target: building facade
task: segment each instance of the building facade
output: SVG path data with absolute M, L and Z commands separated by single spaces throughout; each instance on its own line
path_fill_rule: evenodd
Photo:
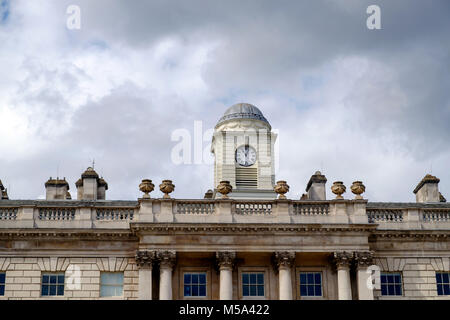
M 339 180 L 330 186 L 335 198 L 326 200 L 326 176 L 317 171 L 307 184 L 306 193 L 294 200 L 286 196 L 290 186 L 284 181 L 276 181 L 274 171 L 274 145 L 276 138 L 269 123 L 257 107 L 247 104 L 237 104 L 228 109 L 216 125 L 211 150 L 215 156 L 214 190 L 209 190 L 202 199 L 177 199 L 170 195 L 175 187 L 172 181 L 164 180 L 159 186 L 162 196 L 151 195 L 155 186 L 151 180 L 143 180 L 139 187 L 143 197 L 132 201 L 107 200 L 108 183 L 89 167 L 76 183 L 77 199 L 72 200 L 69 183 L 64 179 L 49 179 L 45 184 L 46 200 L 11 200 L 1 182 L 0 219 L 0 299 L 220 299 L 224 300 L 267 299 L 365 299 L 450 299 L 450 206 L 439 192 L 439 179 L 427 174 L 413 191 L 416 195 L 416 203 L 392 203 L 370 202 L 362 197 L 366 187 L 357 180 L 349 188 L 353 195 L 346 199 L 342 196 L 347 188 Z

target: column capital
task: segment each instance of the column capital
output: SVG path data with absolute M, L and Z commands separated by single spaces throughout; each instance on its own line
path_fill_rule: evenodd
M 223 268 L 227 268 L 232 269 L 234 266 L 235 261 L 236 257 L 236 252 L 226 251 L 218 251 L 220 252 L 216 252 L 216 261 L 219 268 L 219 270 Z
M 374 260 L 373 256 L 373 252 L 368 251 L 366 252 L 354 252 L 355 260 L 357 268 L 366 268 L 373 264 L 373 260 Z
M 283 251 L 285 252 L 275 252 L 273 256 L 274 264 L 277 270 L 281 268 L 289 268 L 294 264 L 295 258 L 295 252 L 287 251 Z
M 334 252 L 333 255 L 333 260 L 338 270 L 344 268 L 349 268 L 353 258 L 353 253 L 351 252 L 341 251 L 343 252 Z
M 158 251 L 157 250 L 156 255 L 158 262 L 159 260 L 160 268 L 170 268 L 170 269 L 174 267 L 176 260 L 176 251 Z
M 155 253 L 154 251 L 144 250 L 137 250 L 135 256 L 136 263 L 138 267 L 139 268 L 152 269 L 153 263 L 155 260 Z

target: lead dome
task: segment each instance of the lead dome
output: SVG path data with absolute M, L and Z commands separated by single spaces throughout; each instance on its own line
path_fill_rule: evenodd
M 270 125 L 269 123 L 260 110 L 255 106 L 251 104 L 245 103 L 238 103 L 228 108 L 218 122 L 216 127 L 225 122 L 230 120 L 239 119 L 244 119 L 257 120 L 262 121 Z

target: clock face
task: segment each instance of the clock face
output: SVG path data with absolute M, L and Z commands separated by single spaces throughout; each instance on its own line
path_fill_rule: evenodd
M 256 152 L 254 148 L 248 145 L 244 145 L 246 146 L 240 146 L 236 151 L 236 162 L 240 165 L 246 167 L 252 166 L 256 161 Z

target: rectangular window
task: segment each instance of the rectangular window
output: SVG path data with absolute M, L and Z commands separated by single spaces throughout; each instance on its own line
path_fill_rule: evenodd
M 383 273 L 382 271 L 381 276 L 381 292 L 382 296 L 402 296 L 402 278 L 401 273 Z
M 42 274 L 41 296 L 45 297 L 48 296 L 64 296 L 64 288 L 65 278 L 64 273 L 49 273 L 47 274 Z
M 123 283 L 124 277 L 123 272 L 118 273 L 110 272 L 102 272 L 100 282 L 100 297 L 119 297 L 123 295 Z
M 5 284 L 6 274 L 4 273 L 0 273 L 0 296 L 4 296 L 5 290 Z
M 241 274 L 242 278 L 242 297 L 265 297 L 264 286 L 264 273 L 260 272 L 247 272 Z
M 450 295 L 450 272 L 436 272 L 436 277 L 437 291 L 438 295 Z
M 184 297 L 206 297 L 207 294 L 206 289 L 206 279 L 207 277 L 206 272 L 197 273 L 193 273 L 189 272 L 190 273 L 184 273 Z
M 300 296 L 305 297 L 322 297 L 322 273 L 320 272 L 300 272 Z

